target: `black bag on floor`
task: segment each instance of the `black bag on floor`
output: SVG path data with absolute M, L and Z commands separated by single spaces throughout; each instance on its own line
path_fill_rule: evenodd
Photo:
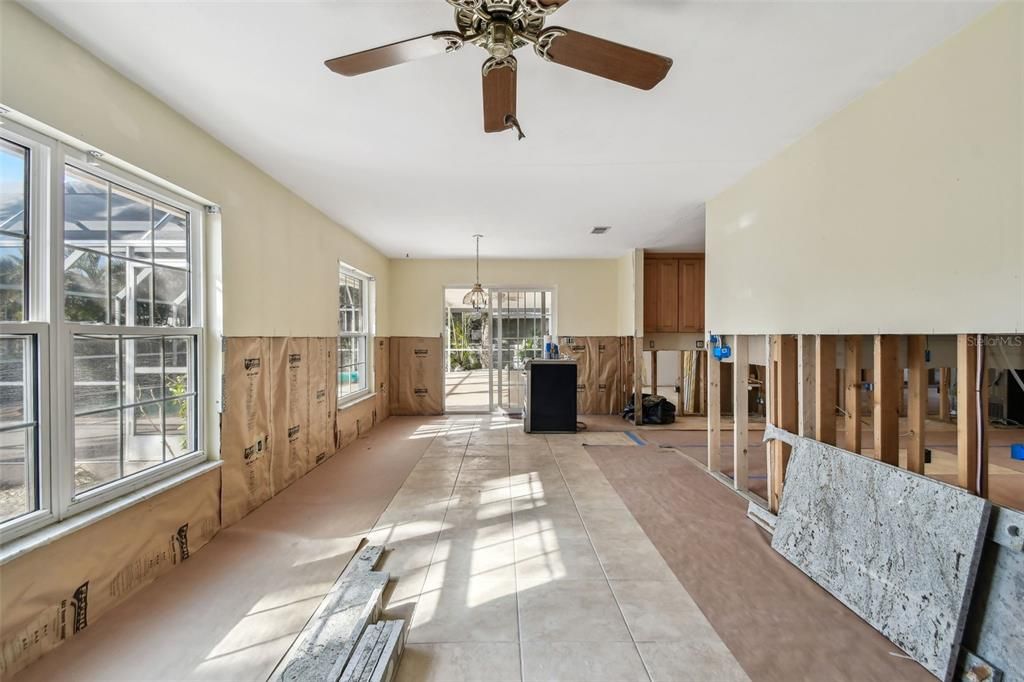
M 665 398 L 659 395 L 643 394 L 642 399 L 643 418 L 641 423 L 650 424 L 668 424 L 675 422 L 676 410 L 674 405 Z M 634 395 L 627 403 L 623 412 L 623 418 L 627 420 L 633 420 L 635 413 Z

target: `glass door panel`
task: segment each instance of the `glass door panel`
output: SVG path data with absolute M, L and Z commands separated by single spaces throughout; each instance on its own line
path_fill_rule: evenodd
M 445 376 L 444 406 L 445 412 L 489 412 L 493 411 L 490 369 L 493 364 L 493 340 L 491 332 L 491 313 L 489 304 L 479 311 L 464 303 L 463 298 L 471 291 L 467 288 L 446 288 L 444 292 L 444 327 L 445 350 L 443 359 Z
M 494 374 L 492 398 L 498 409 L 506 412 L 517 413 L 522 411 L 525 394 L 525 365 L 528 360 L 543 357 L 543 337 L 554 330 L 552 310 L 553 292 L 549 290 L 501 288 L 491 289 L 492 311 L 492 333 L 494 337 L 495 356 L 492 373 Z

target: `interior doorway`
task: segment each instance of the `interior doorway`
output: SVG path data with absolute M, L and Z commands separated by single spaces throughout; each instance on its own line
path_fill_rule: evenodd
M 478 310 L 463 302 L 470 289 L 466 287 L 445 287 L 444 292 L 444 306 L 443 317 L 445 345 L 444 360 L 445 379 L 444 410 L 450 413 L 487 413 L 497 411 L 514 414 L 522 411 L 525 394 L 525 364 L 528 359 L 543 357 L 543 337 L 547 334 L 555 335 L 554 291 L 548 288 L 488 287 L 486 304 Z

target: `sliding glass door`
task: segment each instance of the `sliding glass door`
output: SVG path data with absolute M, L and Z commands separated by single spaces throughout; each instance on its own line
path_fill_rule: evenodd
M 522 412 L 525 387 L 524 371 L 526 360 L 542 357 L 544 334 L 554 334 L 554 292 L 548 289 L 493 287 L 488 289 L 489 299 L 486 307 L 478 311 L 462 302 L 469 288 L 446 288 L 444 293 L 445 363 L 445 411 L 450 412 L 491 412 L 496 410 L 511 413 Z

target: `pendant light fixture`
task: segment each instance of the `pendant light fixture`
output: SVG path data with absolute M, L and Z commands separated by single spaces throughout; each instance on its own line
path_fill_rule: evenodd
M 479 242 L 483 235 L 476 234 L 472 236 L 476 241 L 476 280 L 470 292 L 463 298 L 463 303 L 467 305 L 471 305 L 475 311 L 479 311 L 487 304 L 487 295 L 480 282 L 479 265 Z

